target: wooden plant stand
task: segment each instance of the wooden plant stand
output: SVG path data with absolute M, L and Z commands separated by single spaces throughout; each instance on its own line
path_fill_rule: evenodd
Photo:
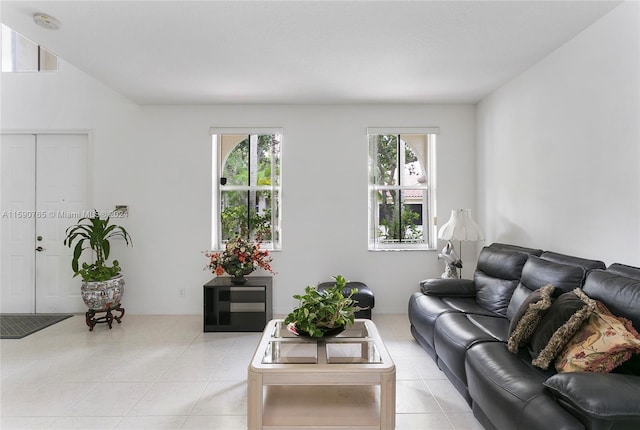
M 96 324 L 103 323 L 107 323 L 110 330 L 112 327 L 112 323 L 114 319 L 120 324 L 123 317 L 125 313 L 125 309 L 119 304 L 112 308 L 105 310 L 99 310 L 89 309 L 86 313 L 86 323 L 89 327 L 89 330 L 92 331 Z M 113 315 L 111 311 L 117 311 L 121 314 L 118 316 Z M 99 317 L 95 317 L 97 313 L 105 313 L 105 315 Z

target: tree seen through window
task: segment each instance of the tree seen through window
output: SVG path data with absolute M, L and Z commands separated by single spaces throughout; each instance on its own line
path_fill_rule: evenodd
M 234 237 L 239 236 L 251 241 L 263 241 L 269 249 L 277 249 L 279 245 L 279 203 L 280 171 L 280 134 L 253 134 L 247 135 L 225 134 L 219 136 L 220 165 L 219 202 L 220 239 L 223 243 Z
M 431 161 L 433 145 L 429 143 L 434 138 L 429 134 L 369 134 L 369 159 L 370 181 L 369 204 L 370 208 L 369 249 L 406 249 L 414 247 L 430 247 L 432 240 L 431 229 L 429 224 L 433 194 Z

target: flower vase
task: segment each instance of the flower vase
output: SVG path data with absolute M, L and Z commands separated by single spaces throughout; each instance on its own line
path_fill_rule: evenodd
M 246 278 L 242 275 L 238 275 L 240 276 L 232 276 L 230 280 L 232 284 L 237 285 L 242 285 L 246 283 L 247 282 L 247 278 Z

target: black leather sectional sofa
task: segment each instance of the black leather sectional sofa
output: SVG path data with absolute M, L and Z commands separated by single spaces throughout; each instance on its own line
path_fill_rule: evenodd
M 473 280 L 459 279 L 431 279 L 420 282 L 421 291 L 411 295 L 408 312 L 413 336 L 430 355 L 470 405 L 475 415 L 485 428 L 503 430 L 640 429 L 640 358 L 637 354 L 610 373 L 576 372 L 557 373 L 553 365 L 546 370 L 533 366 L 529 348 L 523 347 L 515 354 L 508 350 L 509 325 L 518 307 L 530 294 L 548 284 L 555 286 L 554 296 L 579 288 L 592 299 L 602 301 L 614 315 L 629 319 L 636 329 L 640 329 L 640 269 L 616 263 L 607 268 L 603 262 L 504 244 L 493 244 L 482 249 Z

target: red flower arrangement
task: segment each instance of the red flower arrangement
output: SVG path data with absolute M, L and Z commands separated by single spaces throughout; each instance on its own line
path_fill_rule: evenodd
M 210 259 L 209 263 L 206 267 L 219 277 L 225 272 L 234 277 L 238 278 L 251 273 L 256 269 L 261 268 L 270 272 L 274 273 L 269 263 L 272 261 L 269 252 L 260 248 L 260 241 L 253 243 L 247 241 L 239 237 L 227 241 L 224 252 L 214 252 L 208 251 L 205 255 Z

